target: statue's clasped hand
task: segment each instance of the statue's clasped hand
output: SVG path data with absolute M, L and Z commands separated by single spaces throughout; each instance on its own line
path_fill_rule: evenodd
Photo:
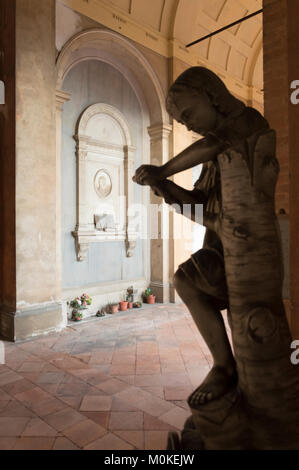
M 162 174 L 161 169 L 159 166 L 151 165 L 142 165 L 137 169 L 133 179 L 134 182 L 140 185 L 147 185 L 152 186 L 163 178 Z
M 151 165 L 142 165 L 137 169 L 135 174 L 133 178 L 132 178 L 135 183 L 142 185 L 148 185 L 156 196 L 164 198 L 165 202 L 169 204 L 172 204 L 177 201 L 174 200 L 169 193 L 167 189 L 168 187 L 168 183 L 167 179 L 165 179 L 162 171 L 162 167 Z

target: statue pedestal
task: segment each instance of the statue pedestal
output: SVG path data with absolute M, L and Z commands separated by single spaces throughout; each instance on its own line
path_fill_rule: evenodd
M 195 409 L 191 408 L 192 415 L 188 419 L 181 434 L 181 439 L 173 433 L 169 433 L 168 450 L 175 450 L 179 449 L 192 450 L 242 450 L 249 449 L 249 436 L 246 418 L 242 402 L 242 398 L 238 390 L 233 390 L 220 398 L 199 406 Z M 191 395 L 188 401 L 190 401 Z

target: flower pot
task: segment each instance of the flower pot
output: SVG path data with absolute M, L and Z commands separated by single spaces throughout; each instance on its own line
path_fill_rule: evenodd
M 146 297 L 146 299 L 148 304 L 155 304 L 155 301 L 156 297 L 152 294 Z
M 126 311 L 128 308 L 128 302 L 126 301 L 122 301 L 119 303 L 120 309 L 120 311 Z
M 80 321 L 84 318 L 83 317 L 82 313 L 77 310 L 73 310 L 72 315 L 72 320 L 75 321 Z
M 113 314 L 117 313 L 119 310 L 119 306 L 117 305 L 112 305 L 110 308 L 110 313 Z
M 128 309 L 132 309 L 133 307 L 133 302 L 128 302 Z

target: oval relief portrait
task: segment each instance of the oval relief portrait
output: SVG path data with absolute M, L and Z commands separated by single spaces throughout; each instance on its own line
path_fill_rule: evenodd
M 101 198 L 105 198 L 110 195 L 110 194 L 112 190 L 112 182 L 109 173 L 105 170 L 102 169 L 97 172 L 95 176 L 94 183 L 95 190 L 99 197 Z

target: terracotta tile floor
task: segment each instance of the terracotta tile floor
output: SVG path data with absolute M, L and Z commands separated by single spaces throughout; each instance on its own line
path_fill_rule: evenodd
M 211 356 L 184 305 L 159 304 L 78 324 L 72 324 L 60 333 L 17 344 L 5 343 L 6 365 L 0 365 L 0 449 L 42 449 L 62 450 L 93 449 L 118 450 L 137 449 L 156 450 L 165 449 L 168 431 L 181 429 L 190 414 L 186 401 L 190 393 L 203 379 L 211 367 Z

